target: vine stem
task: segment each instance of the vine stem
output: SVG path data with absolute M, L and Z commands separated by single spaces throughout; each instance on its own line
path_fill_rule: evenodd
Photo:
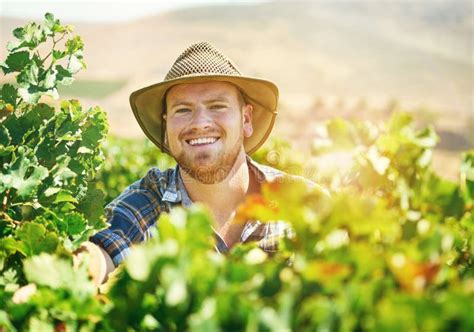
M 13 219 L 5 212 L 0 212 L 0 218 L 2 218 L 8 222 L 18 226 L 21 225 L 21 222 Z
M 7 189 L 7 192 L 6 190 L 5 195 L 2 202 L 2 210 L 5 211 L 7 210 L 8 206 L 8 201 L 10 190 L 11 189 Z
M 55 40 L 53 36 L 53 42 L 52 49 L 42 60 L 43 64 L 53 52 L 56 46 L 56 44 L 60 42 L 66 36 L 67 32 L 64 32 L 58 40 Z M 54 62 L 54 57 L 50 65 L 47 70 L 50 70 L 55 61 Z

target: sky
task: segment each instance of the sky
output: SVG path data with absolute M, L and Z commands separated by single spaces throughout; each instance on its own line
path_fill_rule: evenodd
M 167 0 L 163 1 L 157 0 L 118 0 L 38 0 L 34 1 L 30 0 L 0 0 L 0 16 L 30 19 L 41 19 L 46 12 L 52 12 L 55 16 L 60 17 L 63 21 L 82 22 L 117 22 L 137 19 L 141 17 L 184 7 L 189 7 L 213 4 L 234 4 L 238 3 L 242 5 L 265 1 L 259 0 L 250 1 L 248 0 L 242 0 L 238 1 L 232 0 L 191 0 Z

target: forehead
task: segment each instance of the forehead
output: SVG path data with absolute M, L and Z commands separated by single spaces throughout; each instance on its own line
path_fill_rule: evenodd
M 168 102 L 177 98 L 182 99 L 192 99 L 196 98 L 209 97 L 225 97 L 230 98 L 238 96 L 238 90 L 236 86 L 232 84 L 227 82 L 213 81 L 205 81 L 207 82 L 188 83 L 175 85 L 169 89 L 166 96 L 167 102 Z

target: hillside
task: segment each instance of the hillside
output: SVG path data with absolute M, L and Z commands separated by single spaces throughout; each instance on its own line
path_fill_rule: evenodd
M 75 23 L 76 32 L 84 37 L 86 48 L 85 57 L 89 68 L 79 76 L 79 81 L 65 92 L 105 107 L 112 122 L 112 132 L 127 136 L 141 135 L 138 126 L 134 124 L 128 104 L 128 97 L 131 91 L 161 80 L 176 57 L 191 42 L 209 40 L 232 58 L 246 75 L 264 77 L 276 82 L 281 92 L 281 112 L 276 128 L 277 133 L 287 135 L 305 146 L 303 140 L 313 135 L 311 128 L 314 122 L 335 115 L 350 115 L 357 105 L 366 105 L 361 109 L 383 109 L 390 100 L 397 100 L 402 107 L 414 110 L 423 109 L 445 135 L 444 142 L 452 152 L 472 145 L 469 135 L 474 127 L 473 70 L 473 5 L 471 1 L 455 2 L 366 2 L 283 2 L 241 6 L 213 6 L 183 9 L 126 23 L 104 25 Z M 2 17 L 1 28 L 1 44 L 5 46 L 12 28 L 25 22 Z M 307 131 L 303 134 L 297 124 L 305 121 Z

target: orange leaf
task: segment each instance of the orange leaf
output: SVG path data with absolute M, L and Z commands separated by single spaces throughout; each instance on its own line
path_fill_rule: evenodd
M 308 279 L 315 280 L 323 282 L 338 279 L 342 279 L 346 277 L 350 274 L 352 270 L 350 266 L 345 264 L 338 263 L 325 261 L 321 261 L 317 260 L 309 263 L 305 272 L 304 273 Z
M 440 268 L 440 264 L 437 262 L 424 262 L 418 263 L 411 260 L 400 254 L 395 254 L 392 258 L 389 264 L 391 270 L 397 281 L 403 289 L 409 292 L 421 292 L 428 284 L 432 283 Z

